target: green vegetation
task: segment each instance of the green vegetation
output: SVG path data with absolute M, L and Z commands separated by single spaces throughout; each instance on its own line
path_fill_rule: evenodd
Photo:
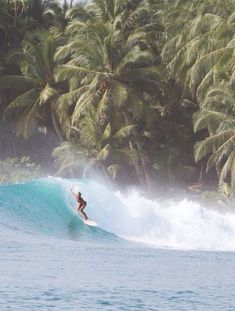
M 21 157 L 23 144 L 24 154 L 34 159 L 34 153 L 47 148 L 49 153 L 36 161 L 43 167 L 45 163 L 45 157 L 49 158 L 56 174 L 67 177 L 78 176 L 88 177 L 97 171 L 107 180 L 122 185 L 134 184 L 147 191 L 182 186 L 186 189 L 205 189 L 209 191 L 218 189 L 219 196 L 233 197 L 235 190 L 235 95 L 234 91 L 235 81 L 235 4 L 233 0 L 216 1 L 212 0 L 88 0 L 78 4 L 71 1 L 63 1 L 10 0 L 0 2 L 0 112 L 2 119 L 0 124 L 4 129 L 0 135 L 0 147 L 8 139 L 14 140 L 14 147 L 1 153 L 0 158 L 16 156 Z

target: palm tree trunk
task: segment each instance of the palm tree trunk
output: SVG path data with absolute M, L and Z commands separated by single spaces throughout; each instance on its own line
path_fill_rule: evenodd
M 135 145 L 131 140 L 128 141 L 129 147 L 132 153 L 136 154 L 137 155 L 132 158 L 133 165 L 135 169 L 136 173 L 139 183 L 144 190 L 148 190 L 149 188 L 149 182 L 148 175 L 146 171 L 146 164 L 143 158 L 140 154 L 141 154 L 141 147 L 139 143 L 135 141 Z M 123 114 L 126 125 L 131 124 L 130 119 L 130 118 L 127 111 L 123 111 Z M 137 138 L 137 133 L 135 133 L 136 135 Z
M 147 190 L 150 190 L 151 185 L 151 181 L 148 171 L 148 167 L 145 159 L 142 155 L 141 157 L 142 149 L 142 147 L 140 145 L 138 141 L 136 141 L 136 145 L 139 152 L 140 161 L 142 165 L 143 169 L 143 171 L 145 178 L 146 182 L 146 186 Z
M 204 162 L 202 162 L 200 169 L 200 174 L 199 175 L 198 182 L 203 182 L 203 179 L 205 168 Z
M 222 170 L 221 166 L 218 164 L 215 165 L 218 179 L 219 182 L 220 178 Z
M 222 169 L 220 165 L 220 164 L 217 163 L 215 166 L 216 171 L 218 179 L 219 181 L 220 179 Z M 215 132 L 210 124 L 208 124 L 208 128 L 209 136 L 215 135 L 216 134 Z
M 57 136 L 61 144 L 62 143 L 64 142 L 64 139 L 61 133 L 58 122 L 55 112 L 54 108 L 53 103 L 50 103 L 50 107 L 51 117 L 52 123 Z
M 137 154 L 132 157 L 132 162 L 136 172 L 137 178 L 139 182 L 139 183 L 144 190 L 146 188 L 145 177 L 141 169 L 141 165 L 138 157 L 136 148 L 135 148 L 133 143 L 130 139 L 128 142 L 131 153 L 132 154 Z

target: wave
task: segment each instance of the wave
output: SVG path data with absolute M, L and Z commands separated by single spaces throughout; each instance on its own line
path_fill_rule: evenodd
M 113 235 L 109 234 L 98 228 L 94 228 L 84 225 L 80 218 L 76 215 L 74 211 L 76 203 L 70 192 L 70 188 L 74 185 L 88 183 L 88 181 L 71 181 L 49 177 L 50 178 L 41 179 L 21 184 L 4 185 L 0 186 L 0 234 L 5 235 L 12 231 L 18 235 L 22 234 L 39 235 L 50 237 L 57 236 L 55 237 L 75 239 L 83 241 L 109 239 L 116 239 Z
M 48 178 L 36 180 L 22 184 L 4 185 L 0 186 L 0 235 L 6 235 L 13 231 L 16 235 L 25 234 L 30 234 L 73 239 L 84 241 L 101 241 L 106 243 L 121 238 L 128 240 L 145 243 L 157 247 L 171 248 L 175 249 L 206 250 L 235 251 L 235 215 L 228 212 L 221 213 L 216 210 L 208 209 L 186 199 L 179 202 L 170 201 L 166 202 L 148 200 L 140 195 L 137 191 L 133 191 L 126 195 L 111 191 L 104 186 L 92 180 L 80 179 L 67 180 L 59 178 L 48 177 Z M 74 211 L 76 203 L 70 191 L 71 188 L 79 190 L 88 203 L 86 210 L 88 216 L 98 222 L 99 227 L 90 227 L 83 224 L 79 217 L 75 216 Z

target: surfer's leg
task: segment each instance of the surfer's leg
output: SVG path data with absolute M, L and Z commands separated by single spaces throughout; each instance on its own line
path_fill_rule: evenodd
M 88 217 L 84 211 L 82 210 L 86 207 L 86 203 L 84 203 L 84 206 L 83 204 L 79 210 L 79 212 L 81 212 L 84 216 L 87 221 Z
M 82 203 L 79 203 L 77 207 L 77 212 L 80 212 L 80 210 L 82 207 Z

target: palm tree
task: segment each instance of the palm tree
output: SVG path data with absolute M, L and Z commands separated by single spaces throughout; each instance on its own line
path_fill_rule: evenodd
M 0 88 L 14 90 L 18 95 L 9 104 L 5 111 L 5 117 L 17 115 L 17 119 L 16 134 L 26 138 L 32 135 L 34 128 L 41 124 L 45 124 L 45 120 L 48 120 L 49 115 L 54 128 L 54 129 L 60 141 L 64 141 L 58 124 L 56 112 L 56 104 L 59 94 L 59 89 L 54 79 L 54 71 L 56 67 L 56 63 L 54 60 L 54 55 L 61 36 L 45 31 L 42 32 L 38 32 L 33 35 L 30 41 L 24 41 L 22 45 L 22 49 L 18 52 L 12 54 L 9 60 L 18 59 L 20 65 L 21 75 L 14 75 L 4 76 L 0 81 Z
M 19 46 L 19 44 L 27 27 L 27 23 L 25 18 L 25 14 L 27 9 L 27 0 L 14 0 L 12 1 L 0 0 L 0 38 L 1 52 L 6 53 L 7 49 L 12 48 Z
M 28 0 L 27 11 L 27 15 L 29 19 L 30 29 L 37 28 L 42 28 L 47 29 L 50 27 L 57 27 L 63 30 L 66 24 L 66 20 L 65 15 L 68 9 L 72 7 L 73 1 L 67 2 L 69 1 L 64 0 L 64 2 L 60 1 L 50 0 Z
M 224 10 L 224 4 L 217 3 L 212 6 L 212 1 L 208 1 L 197 7 L 197 14 L 194 19 L 188 22 L 183 28 L 181 33 L 179 33 L 167 42 L 163 51 L 163 57 L 168 64 L 168 68 L 171 74 L 183 84 L 186 91 L 188 90 L 192 92 L 192 96 L 199 101 L 203 101 L 203 96 L 208 87 L 213 84 L 218 72 L 221 72 L 221 68 L 233 57 L 234 49 L 234 42 L 233 18 L 235 10 L 235 4 L 228 0 L 226 6 L 230 9 Z
M 214 166 L 216 167 L 220 186 L 226 182 L 226 180 L 230 180 L 230 185 L 233 191 L 235 191 L 235 156 L 234 152 L 235 142 L 235 134 L 234 93 L 231 89 L 231 84 L 224 83 L 209 90 L 203 103 L 202 104 L 202 109 L 194 115 L 194 130 L 198 131 L 205 128 L 209 131 L 209 137 L 207 137 L 203 140 L 198 142 L 195 146 L 195 158 L 197 162 L 206 156 L 209 155 L 207 162 L 207 170 Z
M 195 102 L 198 106 L 199 111 L 194 116 L 194 126 L 195 132 L 205 128 L 208 132 L 208 137 L 199 142 L 195 146 L 195 158 L 197 162 L 204 157 L 207 159 L 207 170 L 213 166 L 216 168 L 220 184 L 224 183 L 226 179 L 231 179 L 231 184 L 233 184 L 232 170 L 232 158 L 231 147 L 233 143 L 233 121 L 234 115 L 233 108 L 234 98 L 233 91 L 234 79 L 233 75 L 234 65 L 234 22 L 235 6 L 234 1 L 226 0 L 222 2 L 206 1 L 196 1 L 192 3 L 187 3 L 189 13 L 184 15 L 184 11 L 181 12 L 181 29 L 170 37 L 163 49 L 162 55 L 167 67 L 169 73 L 183 89 L 181 96 Z M 174 17 L 174 11 L 171 7 L 165 19 L 166 23 L 170 21 L 171 11 Z M 175 5 L 175 9 L 182 9 L 181 3 Z M 171 27 L 172 22 L 168 23 Z M 170 29 L 168 25 L 166 28 Z
M 89 169 L 95 166 L 100 168 L 106 178 L 110 173 L 115 178 L 118 172 L 124 164 L 128 165 L 130 162 L 131 156 L 130 154 L 123 145 L 123 141 L 131 135 L 134 125 L 130 125 L 123 127 L 116 131 L 113 131 L 110 121 L 106 125 L 102 121 L 102 113 L 94 107 L 90 107 L 89 110 L 82 120 L 79 128 L 72 127 L 73 131 L 78 132 L 79 140 L 79 146 L 74 139 L 70 139 L 70 142 L 66 142 L 54 149 L 53 154 L 56 164 L 59 169 L 58 173 L 69 170 L 71 173 L 80 167 L 84 168 L 83 169 L 82 177 L 86 177 L 86 174 Z
M 146 94 L 157 92 L 160 99 L 165 91 L 161 75 L 162 68 L 156 62 L 155 51 L 150 47 L 149 36 L 162 32 L 162 28 L 158 25 L 152 23 L 149 1 L 136 1 L 127 5 L 122 1 L 104 1 L 93 1 L 87 5 L 78 7 L 69 13 L 73 18 L 67 29 L 68 43 L 60 48 L 56 55 L 58 59 L 71 58 L 66 64 L 59 67 L 56 77 L 58 81 L 69 80 L 70 93 L 61 96 L 61 107 L 66 106 L 74 107 L 71 119 L 72 126 L 79 127 L 83 117 L 92 106 L 96 107 L 99 105 L 106 119 L 106 126 L 111 119 L 113 123 L 120 124 L 120 118 L 124 126 L 128 126 L 141 120 L 146 103 Z M 137 155 L 132 161 L 142 187 L 146 187 L 149 179 L 147 169 L 146 155 L 143 150 L 136 130 L 132 130 L 136 140 L 129 140 L 129 150 Z

